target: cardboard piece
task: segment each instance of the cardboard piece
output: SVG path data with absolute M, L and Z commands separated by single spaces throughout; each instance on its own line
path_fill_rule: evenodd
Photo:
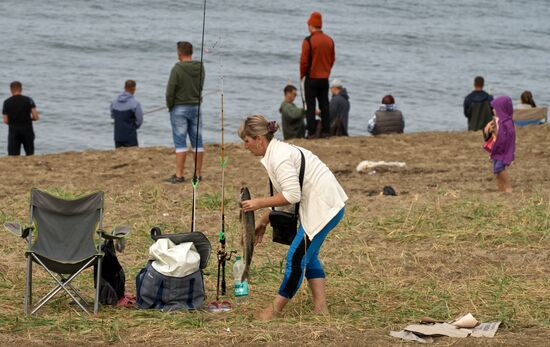
M 423 343 L 433 343 L 433 338 L 428 336 L 426 337 L 421 337 L 411 332 L 403 330 L 399 331 L 390 331 L 390 336 L 403 339 L 404 340 L 409 341 L 413 341 Z
M 476 337 L 487 337 L 491 338 L 494 337 L 501 323 L 500 321 L 495 321 L 497 322 L 492 322 L 482 323 L 475 327 L 472 332 L 471 336 Z
M 473 331 L 468 329 L 459 328 L 454 325 L 447 323 L 435 323 L 433 324 L 414 324 L 407 326 L 404 330 L 425 335 L 437 335 L 453 337 L 460 338 L 464 338 L 468 336 Z
M 400 331 L 391 331 L 389 336 L 400 338 L 407 341 L 414 341 L 424 343 L 430 343 L 434 341 L 430 336 L 445 336 L 457 338 L 465 338 L 469 336 L 478 337 L 494 337 L 501 323 L 500 321 L 483 323 L 478 322 L 470 312 L 449 322 L 445 322 L 428 317 L 421 317 L 421 324 L 415 324 L 409 325 Z
M 433 323 L 442 323 L 446 322 L 444 320 L 440 320 L 429 317 L 421 317 L 420 322 L 422 323 L 420 324 Z

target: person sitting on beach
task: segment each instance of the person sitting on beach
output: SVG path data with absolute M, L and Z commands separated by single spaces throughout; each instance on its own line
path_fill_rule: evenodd
M 349 97 L 346 88 L 344 88 L 340 80 L 334 79 L 331 84 L 331 91 L 332 97 L 329 106 L 329 110 L 331 125 L 331 136 L 348 136 L 348 123 L 350 107 Z
M 143 114 L 141 106 L 134 96 L 136 89 L 136 82 L 133 80 L 126 80 L 124 87 L 124 92 L 120 93 L 112 102 L 110 108 L 111 118 L 114 118 L 114 134 L 115 148 L 138 146 L 137 129 L 139 129 L 143 121 Z
M 533 98 L 533 96 L 531 92 L 527 90 L 521 94 L 520 99 L 520 104 L 516 105 L 513 109 L 528 109 L 535 108 L 537 107 Z
M 8 155 L 13 156 L 19 156 L 22 144 L 26 155 L 29 156 L 34 154 L 34 141 L 35 137 L 32 122 L 39 120 L 39 114 L 36 108 L 35 102 L 29 97 L 22 95 L 23 88 L 21 82 L 17 81 L 13 81 L 10 85 L 10 89 L 12 96 L 4 101 L 2 110 L 3 118 L 3 122 L 8 125 Z
M 512 118 L 513 112 L 513 107 L 511 98 L 507 96 L 499 96 L 491 102 L 492 110 L 494 114 L 494 119 L 487 124 L 483 131 L 487 141 L 492 136 L 492 147 L 490 150 L 490 157 L 493 163 L 493 172 L 496 177 L 497 188 L 503 192 L 512 192 L 512 188 L 509 175 L 506 169 L 514 160 L 515 152 L 515 130 Z
M 204 154 L 204 150 L 202 138 L 202 118 L 199 114 L 199 105 L 205 78 L 205 71 L 204 66 L 200 62 L 192 60 L 193 48 L 192 43 L 181 41 L 177 43 L 177 53 L 179 62 L 172 68 L 166 90 L 166 105 L 170 113 L 172 132 L 176 156 L 176 171 L 174 175 L 168 179 L 168 182 L 175 184 L 184 182 L 184 170 L 186 158 L 187 146 L 186 139 L 189 135 L 191 146 L 196 155 L 196 165 L 195 172 L 198 180 L 202 180 L 201 173 L 202 165 Z
M 474 90 L 468 95 L 465 98 L 463 106 L 465 116 L 468 120 L 468 131 L 474 131 L 481 130 L 492 120 L 492 115 L 490 103 L 494 98 L 483 90 L 484 84 L 484 78 L 478 75 L 474 80 Z
M 279 141 L 273 137 L 278 128 L 277 122 L 268 122 L 263 116 L 255 115 L 247 118 L 238 130 L 238 135 L 244 142 L 244 147 L 254 155 L 262 157 L 261 162 L 264 166 L 272 183 L 275 195 L 243 201 L 240 205 L 244 213 L 264 208 L 285 206 L 300 202 L 299 217 L 300 225 L 287 253 L 285 274 L 277 295 L 272 303 L 256 315 L 258 319 L 269 320 L 279 315 L 287 303 L 293 298 L 300 286 L 304 276 L 307 278 L 312 294 L 314 312 L 324 314 L 328 313 L 325 288 L 325 273 L 319 258 L 319 251 L 326 237 L 337 225 L 343 217 L 348 197 L 332 172 L 317 156 L 308 150 Z M 270 211 L 266 211 L 257 221 L 255 240 L 256 244 L 261 243 L 268 224 Z M 305 162 L 303 181 L 303 187 L 300 189 L 299 178 L 302 154 Z
M 545 124 L 547 121 L 548 107 L 537 107 L 531 92 L 526 90 L 521 95 L 520 99 L 521 103 L 515 106 L 514 109 L 513 119 L 516 126 L 538 125 Z
M 398 110 L 393 95 L 387 95 L 382 98 L 382 103 L 378 110 L 374 113 L 373 117 L 369 120 L 367 130 L 373 135 L 377 135 L 395 133 L 403 133 L 405 125 L 404 118 L 400 110 Z
M 305 110 L 296 106 L 294 103 L 297 93 L 297 88 L 294 86 L 289 84 L 284 89 L 284 100 L 280 106 L 279 111 L 281 114 L 284 140 L 289 140 L 295 138 L 304 138 L 305 134 L 306 126 L 304 121 L 305 117 Z

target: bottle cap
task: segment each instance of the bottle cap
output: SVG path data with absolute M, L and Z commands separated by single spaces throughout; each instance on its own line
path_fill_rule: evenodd
M 241 256 L 236 256 L 236 260 L 239 261 L 237 260 L 241 260 Z

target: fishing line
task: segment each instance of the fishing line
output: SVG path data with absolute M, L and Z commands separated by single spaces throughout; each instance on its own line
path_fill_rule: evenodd
M 200 113 L 202 100 L 203 76 L 203 72 L 204 68 L 203 65 L 204 45 L 205 29 L 206 7 L 206 0 L 204 0 L 203 11 L 202 31 L 201 42 L 200 68 L 199 79 L 199 101 L 197 113 L 197 121 L 195 141 L 194 156 L 194 173 L 192 181 L 193 192 L 192 197 L 192 204 L 191 231 L 194 232 L 196 231 L 195 226 L 196 198 L 197 190 L 199 181 L 197 175 L 198 149 L 199 132 L 200 122 Z

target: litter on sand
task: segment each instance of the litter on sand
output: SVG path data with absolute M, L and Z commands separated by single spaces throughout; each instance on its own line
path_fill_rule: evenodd
M 433 319 L 428 317 L 422 319 L 420 324 L 413 324 L 406 326 L 402 331 L 391 331 L 390 336 L 399 338 L 408 341 L 414 341 L 422 343 L 431 343 L 435 340 L 430 336 L 445 336 L 457 338 L 465 338 L 469 336 L 476 337 L 494 337 L 501 323 L 500 321 L 484 323 L 479 323 L 470 312 L 453 320 L 448 322 Z
M 390 331 L 390 336 L 403 339 L 403 340 L 420 342 L 421 343 L 433 343 L 433 338 L 428 336 L 421 337 L 411 332 L 403 330 L 399 331 Z
M 384 161 L 370 161 L 366 160 L 359 163 L 356 169 L 357 172 L 367 172 L 367 173 L 372 171 L 376 168 L 380 170 L 381 169 L 402 168 L 406 167 L 406 163 L 404 162 L 400 162 L 392 161 L 388 162 Z

